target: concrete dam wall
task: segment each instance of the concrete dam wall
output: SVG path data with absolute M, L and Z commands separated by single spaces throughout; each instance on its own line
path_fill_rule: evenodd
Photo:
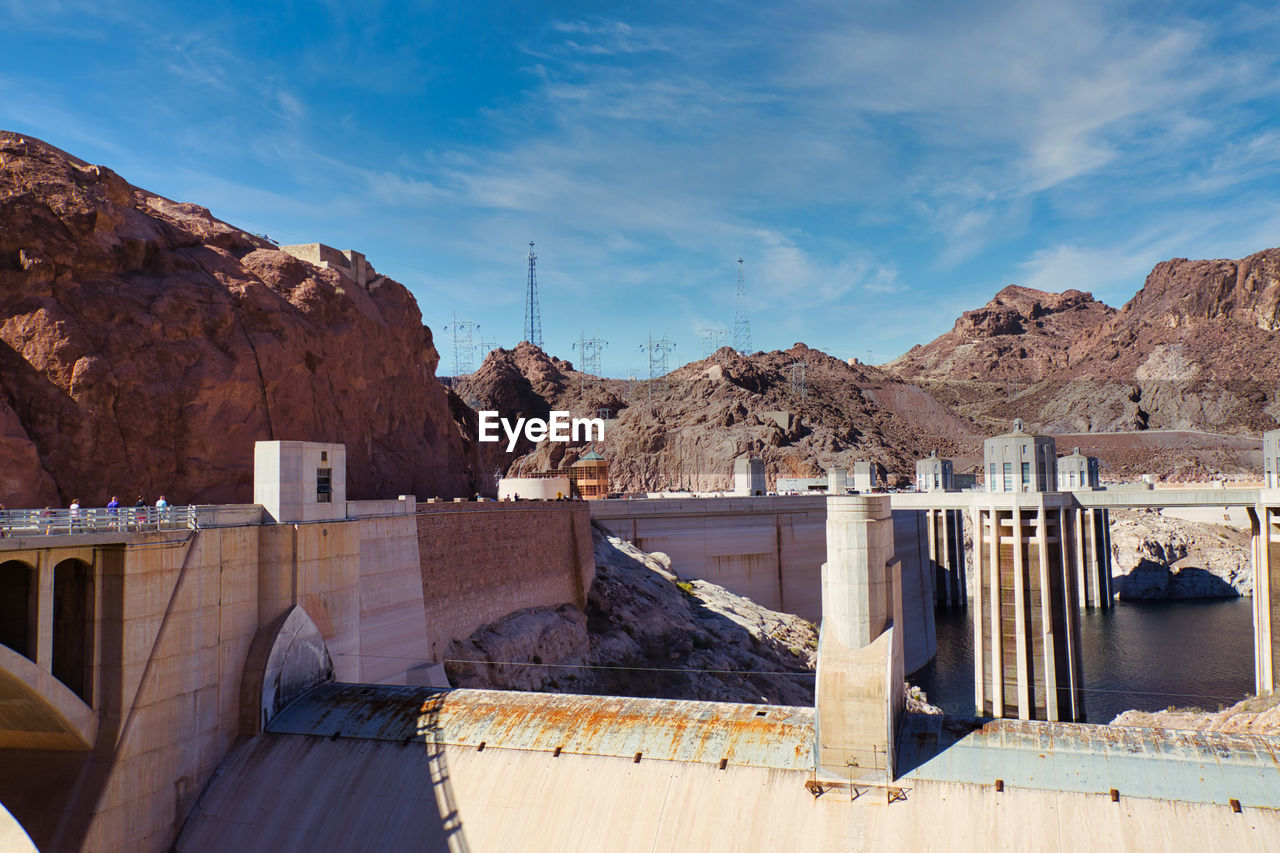
M 264 523 L 261 506 L 211 508 L 197 530 L 0 538 L 0 563 L 31 572 L 32 657 L 0 645 L 0 736 L 6 749 L 0 768 L 0 799 L 42 850 L 80 849 L 158 851 L 169 847 L 209 777 L 238 739 L 256 733 L 263 676 L 257 648 L 275 639 L 286 616 L 300 608 L 319 631 L 338 681 L 393 685 L 428 684 L 448 643 L 515 609 L 583 603 L 594 573 L 588 512 L 585 504 L 415 504 L 411 499 L 347 504 L 347 519 L 303 523 Z M 83 606 L 78 624 L 68 623 L 53 579 L 74 564 Z M 86 677 L 71 689 L 48 676 L 56 652 L 77 649 Z M 78 631 L 75 644 L 65 643 L 67 631 Z

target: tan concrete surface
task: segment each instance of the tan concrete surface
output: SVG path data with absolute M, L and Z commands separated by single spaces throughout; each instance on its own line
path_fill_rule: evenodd
M 852 801 L 848 789 L 832 789 L 815 798 L 805 787 L 809 773 L 759 767 L 718 768 L 717 764 L 574 755 L 489 747 L 485 749 L 270 734 L 237 752 L 201 803 L 174 849 L 188 853 L 239 851 L 387 849 L 497 851 L 637 851 L 958 851 L 1194 850 L 1239 852 L 1272 850 L 1280 831 L 1280 812 L 1247 808 L 1239 815 L 1224 807 L 1124 798 L 1113 804 L 1106 795 L 1084 795 L 942 783 L 915 783 L 903 799 L 889 804 L 884 788 L 871 788 Z

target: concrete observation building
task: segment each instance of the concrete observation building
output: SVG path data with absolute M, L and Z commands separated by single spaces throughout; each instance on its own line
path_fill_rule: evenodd
M 592 449 L 567 469 L 556 469 L 548 472 L 514 477 L 502 477 L 498 482 L 497 496 L 499 501 L 519 500 L 558 500 L 572 498 L 595 500 L 607 498 L 609 494 L 608 460 Z
M 609 493 L 608 463 L 602 455 L 591 449 L 570 467 L 569 476 L 571 488 L 576 496 L 586 500 L 605 499 Z
M 972 508 L 975 558 L 974 621 L 975 699 L 978 712 L 995 716 L 1056 721 L 1083 721 L 1085 715 L 1082 676 L 1073 526 L 1072 496 L 1050 490 L 1056 481 L 1055 446 L 1053 437 L 1028 434 L 1017 420 L 1012 432 L 986 440 L 984 450 L 987 490 L 976 498 Z
M 950 491 L 954 489 L 953 472 L 953 462 L 949 459 L 939 458 L 935 449 L 926 459 L 918 460 L 916 464 L 916 491 L 920 492 L 943 491 Z

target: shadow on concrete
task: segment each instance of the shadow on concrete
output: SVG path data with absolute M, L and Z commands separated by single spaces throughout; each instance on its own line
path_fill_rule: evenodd
M 905 776 L 937 757 L 960 741 L 983 728 L 993 718 L 943 715 L 905 714 L 903 720 L 897 744 L 897 760 L 894 768 L 897 779 Z
M 306 692 L 269 723 L 266 731 L 233 750 L 217 769 L 186 821 L 173 851 L 247 851 L 391 849 L 468 853 L 469 849 L 449 767 L 441 718 L 448 692 L 421 687 L 325 683 Z

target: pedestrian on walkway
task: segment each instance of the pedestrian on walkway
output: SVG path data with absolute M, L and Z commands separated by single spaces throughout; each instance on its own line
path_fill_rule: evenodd
M 120 504 L 117 496 L 113 495 L 107 506 L 109 518 L 109 529 L 120 529 L 119 518 L 119 508 Z
M 69 508 L 69 525 L 68 532 L 75 533 L 79 527 L 80 511 L 80 498 L 74 498 Z

